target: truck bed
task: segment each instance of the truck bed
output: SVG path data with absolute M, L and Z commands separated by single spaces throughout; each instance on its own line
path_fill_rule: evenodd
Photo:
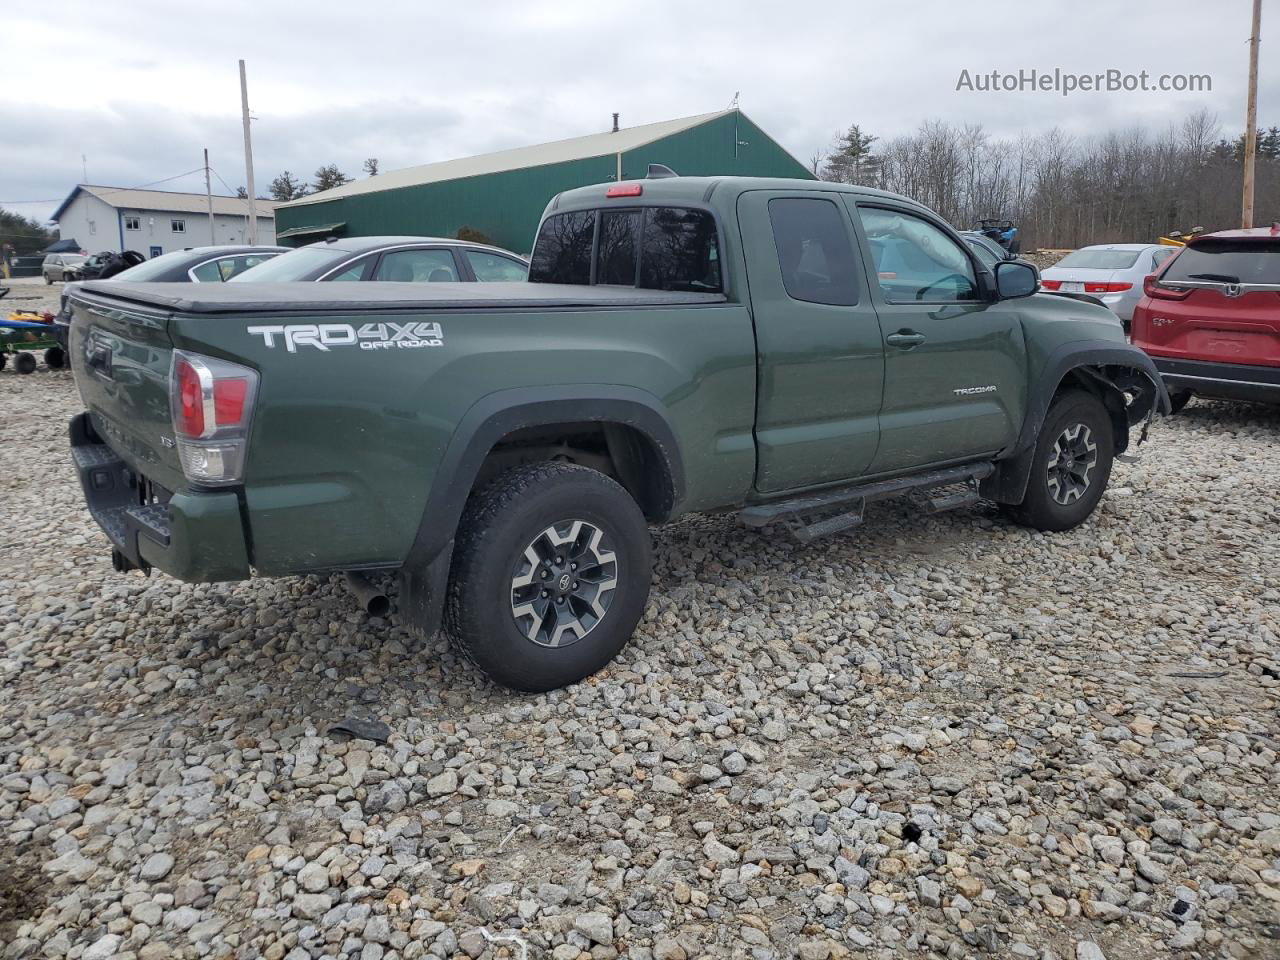
M 718 293 L 646 290 L 622 287 L 530 283 L 526 282 L 409 284 L 390 282 L 329 283 L 301 282 L 264 284 L 235 283 L 133 283 L 110 281 L 88 281 L 79 286 L 80 293 L 127 301 L 182 314 L 290 313 L 343 312 L 364 309 L 419 311 L 433 310 L 554 309 L 696 305 L 724 303 L 728 298 Z

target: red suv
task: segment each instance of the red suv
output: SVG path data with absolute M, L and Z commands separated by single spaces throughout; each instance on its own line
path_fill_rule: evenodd
M 1134 310 L 1131 331 L 1133 343 L 1151 356 L 1169 391 L 1175 412 L 1194 396 L 1280 403 L 1280 224 L 1269 228 L 1226 231 L 1198 236 L 1166 264 L 1163 270 L 1145 278 L 1144 295 Z

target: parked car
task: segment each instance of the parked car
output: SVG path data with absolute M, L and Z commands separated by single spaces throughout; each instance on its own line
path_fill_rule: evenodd
M 1052 267 L 1041 272 L 1041 284 L 1046 290 L 1095 295 L 1120 318 L 1127 330 L 1135 307 L 1142 294 L 1143 280 L 1177 252 L 1179 248 L 1156 244 L 1109 244 L 1089 246 L 1073 251 Z
M 960 235 L 969 245 L 982 263 L 989 269 L 994 270 L 996 264 L 1008 261 L 1025 263 L 1034 267 L 1031 263 L 1006 250 L 995 241 L 984 235 L 973 231 L 962 231 Z M 1100 299 L 1089 294 L 1068 292 L 1046 288 L 1042 286 L 1042 292 L 1048 294 L 1076 300 L 1100 306 L 1105 306 Z
M 104 251 L 88 257 L 81 270 L 79 279 L 84 280 L 109 278 L 133 266 L 143 263 L 146 259 L 142 254 L 135 251 L 116 252 L 112 251 Z
M 1145 279 L 1144 294 L 1133 313 L 1132 342 L 1150 355 L 1165 381 L 1175 410 L 1182 408 L 1193 396 L 1280 403 L 1280 224 L 1269 228 L 1225 231 L 1197 236 L 1156 274 Z
M 292 250 L 273 261 L 235 278 L 235 282 L 356 281 L 430 282 L 479 281 L 488 282 L 522 281 L 527 277 L 528 261 L 501 248 L 443 238 L 376 236 L 325 240 Z
M 133 282 L 220 282 L 229 280 L 282 254 L 290 252 L 290 248 L 276 246 L 221 245 L 190 248 L 161 255 L 138 264 L 114 275 L 113 280 Z
M 225 281 L 289 250 L 283 247 L 239 245 L 223 245 L 191 248 L 162 255 L 148 260 L 133 251 L 126 251 L 122 254 L 107 253 L 108 259 L 97 268 L 103 275 L 100 281 L 155 282 L 220 282 Z M 65 349 L 70 318 L 68 303 L 76 288 L 73 282 L 63 289 L 60 300 L 60 308 L 54 319 L 55 336 Z
M 1011 252 L 995 240 L 978 231 L 961 231 L 960 234 L 978 255 L 981 260 L 992 269 L 996 263 L 1006 260 L 1014 260 L 1019 258 L 1016 253 Z
M 600 669 L 626 644 L 646 606 L 653 575 L 649 526 L 692 511 L 735 510 L 749 526 L 776 525 L 804 542 L 861 524 L 867 503 L 911 493 L 931 511 L 997 500 L 1015 521 L 1043 531 L 1069 530 L 1089 518 L 1106 489 L 1113 458 L 1168 400 L 1151 359 L 1126 342 L 1114 316 L 1103 308 L 1038 293 L 1035 268 L 1015 261 L 982 270 L 969 247 L 935 213 L 903 197 L 845 184 L 771 179 L 669 177 L 577 188 L 555 196 L 541 219 L 527 282 L 178 285 L 89 282 L 73 294 L 72 359 L 85 410 L 70 425 L 71 448 L 90 510 L 107 535 L 117 570 L 158 568 L 185 581 L 212 581 L 344 571 L 368 609 L 386 614 L 388 604 L 362 572 L 399 570 L 401 622 L 430 634 L 443 623 L 472 661 L 503 685 L 537 692 L 571 683 Z
M 67 282 L 79 279 L 81 270 L 88 258 L 84 255 L 72 253 L 53 253 L 46 255 L 40 272 L 48 285 L 58 281 Z

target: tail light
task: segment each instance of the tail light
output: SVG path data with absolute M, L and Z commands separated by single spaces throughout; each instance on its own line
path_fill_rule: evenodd
M 234 484 L 242 481 L 249 427 L 258 383 L 258 373 L 247 367 L 215 358 L 174 350 L 170 381 L 170 409 L 179 457 L 185 476 L 193 482 L 210 485 Z
M 1185 300 L 1191 294 L 1191 288 L 1179 289 L 1163 286 L 1159 281 L 1159 274 L 1152 274 L 1144 277 L 1143 289 L 1145 294 L 1152 299 L 1175 301 Z
M 1054 280 L 1046 280 L 1042 278 L 1040 282 L 1042 288 L 1051 291 L 1056 291 L 1060 289 L 1062 281 Z
M 1120 292 L 1131 289 L 1133 285 L 1131 283 L 1113 282 L 1086 282 L 1084 286 L 1084 291 L 1091 294 L 1098 293 L 1113 293 Z
M 634 197 L 641 196 L 643 192 L 643 185 L 639 183 L 625 183 L 609 186 L 606 191 L 606 198 L 629 197 Z

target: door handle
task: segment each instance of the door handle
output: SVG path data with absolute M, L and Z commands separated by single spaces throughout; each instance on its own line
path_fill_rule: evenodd
M 896 333 L 890 334 L 885 338 L 887 343 L 894 346 L 910 348 L 921 344 L 925 342 L 927 338 L 922 334 L 912 331 L 900 331 Z

